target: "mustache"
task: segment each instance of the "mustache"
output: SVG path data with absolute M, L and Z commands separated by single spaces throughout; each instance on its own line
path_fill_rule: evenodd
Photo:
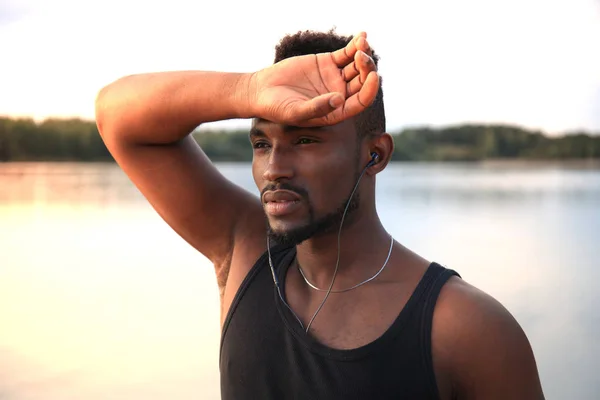
M 305 189 L 290 184 L 286 182 L 282 182 L 278 183 L 269 183 L 262 189 L 261 194 L 261 199 L 267 191 L 283 190 L 287 190 L 295 193 L 304 199 L 308 199 L 308 193 Z

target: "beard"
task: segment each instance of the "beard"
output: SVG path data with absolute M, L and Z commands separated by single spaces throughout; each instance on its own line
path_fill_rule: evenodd
M 345 223 L 359 207 L 360 203 L 360 198 L 358 188 L 352 197 L 352 191 L 360 175 L 358 171 L 355 175 L 354 184 L 345 200 L 332 212 L 317 218 L 315 215 L 314 209 L 307 195 L 306 191 L 286 184 L 277 185 L 276 189 L 285 189 L 293 191 L 303 197 L 307 205 L 309 217 L 308 222 L 295 228 L 283 231 L 275 231 L 270 224 L 266 215 L 267 232 L 270 242 L 279 244 L 290 245 L 297 245 L 311 238 L 339 231 L 341 222 L 343 217 Z M 268 186 L 262 191 L 275 190 L 274 186 Z

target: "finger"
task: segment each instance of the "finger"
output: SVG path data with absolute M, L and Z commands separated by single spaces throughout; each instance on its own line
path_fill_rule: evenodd
M 346 98 L 350 97 L 359 92 L 363 85 L 363 84 L 359 75 L 352 80 L 346 84 Z
M 352 62 L 344 67 L 341 72 L 342 76 L 342 79 L 347 82 L 351 81 L 353 79 L 360 74 L 360 72 L 356 64 L 356 62 Z
M 366 53 L 367 55 L 372 56 L 373 54 L 373 52 L 367 39 L 365 37 L 363 40 L 359 40 L 356 45 L 358 50 L 360 50 Z
M 342 77 L 346 82 L 350 82 L 353 79 L 360 74 L 361 76 L 361 83 L 365 81 L 368 74 L 370 72 L 377 69 L 373 59 L 364 52 L 362 51 L 357 51 L 355 55 L 354 62 L 349 64 L 342 69 Z
M 346 99 L 344 106 L 344 110 L 345 118 L 357 115 L 372 104 L 379 90 L 379 76 L 376 71 L 372 71 L 368 75 L 364 83 L 358 92 Z
M 373 71 L 377 70 L 376 66 L 372 58 L 368 56 L 363 51 L 358 51 L 355 58 L 355 62 L 350 65 L 354 65 L 355 77 L 347 83 L 346 88 L 346 97 L 349 97 L 358 92 L 366 81 L 368 74 Z
M 355 64 L 359 72 L 360 82 L 364 83 L 369 73 L 377 70 L 374 60 L 363 51 L 358 51 L 355 58 Z
M 324 116 L 333 111 L 344 103 L 344 97 L 340 93 L 334 92 L 321 95 L 307 101 L 300 102 L 291 110 L 292 118 L 293 120 L 302 121 L 306 121 L 315 118 L 319 118 Z
M 331 53 L 332 59 L 338 67 L 343 67 L 347 65 L 353 61 L 355 53 L 358 49 L 357 45 L 358 46 L 364 46 L 364 44 L 357 42 L 366 40 L 366 32 L 362 32 L 357 35 L 344 47 Z

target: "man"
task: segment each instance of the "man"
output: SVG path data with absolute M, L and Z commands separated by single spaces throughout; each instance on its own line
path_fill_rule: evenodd
M 96 99 L 97 123 L 104 141 L 115 159 L 164 220 L 183 238 L 214 263 L 221 296 L 221 391 L 223 399 L 543 399 L 536 363 L 525 334 L 507 310 L 494 299 L 463 281 L 455 272 L 423 258 L 393 240 L 378 218 L 375 203 L 375 176 L 387 166 L 394 148 L 392 137 L 386 133 L 381 83 L 377 70 L 378 58 L 369 47 L 365 32 L 348 39 L 333 33 L 304 32 L 285 37 L 277 46 L 275 64 L 253 73 L 230 73 L 193 71 L 146 74 L 125 77 L 103 88 Z M 258 198 L 223 178 L 188 133 L 203 123 L 234 118 L 253 118 L 250 140 L 253 150 L 252 175 L 262 195 Z

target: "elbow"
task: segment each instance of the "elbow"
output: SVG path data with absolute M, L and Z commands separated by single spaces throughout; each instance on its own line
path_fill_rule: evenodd
M 118 121 L 122 120 L 119 110 L 124 111 L 123 104 L 125 100 L 122 92 L 119 88 L 121 85 L 121 81 L 126 78 L 122 78 L 105 86 L 99 90 L 95 98 L 94 109 L 95 107 L 95 120 L 100 136 L 106 141 L 108 136 L 114 137 L 118 135 L 121 130 Z
M 94 104 L 95 110 L 95 120 L 100 136 L 104 138 L 104 133 L 106 126 L 107 112 L 107 108 L 105 99 L 108 86 L 105 86 L 97 93 Z

